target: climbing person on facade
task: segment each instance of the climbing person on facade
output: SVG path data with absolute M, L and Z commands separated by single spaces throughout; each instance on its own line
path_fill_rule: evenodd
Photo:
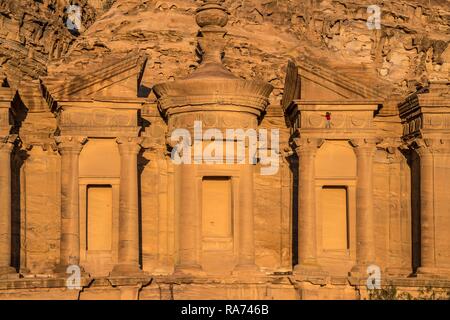
M 326 126 L 324 127 L 328 128 L 331 128 L 331 114 L 330 112 L 326 112 L 325 116 L 326 120 Z

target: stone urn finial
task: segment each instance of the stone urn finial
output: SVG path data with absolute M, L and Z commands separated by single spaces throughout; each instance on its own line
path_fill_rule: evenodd
M 225 43 L 224 37 L 226 33 L 226 29 L 224 28 L 228 22 L 228 10 L 222 6 L 223 0 L 203 0 L 203 4 L 197 9 L 196 21 L 200 28 L 200 34 L 198 40 L 200 50 L 200 54 L 202 58 L 202 64 L 211 63 L 222 63 L 222 55 L 224 51 Z
M 182 119 L 187 125 L 192 127 L 192 122 L 190 117 L 193 113 L 202 115 L 216 115 L 227 120 L 230 125 L 234 125 L 234 117 L 238 111 L 243 119 L 248 119 L 245 125 L 257 123 L 256 119 L 262 114 L 269 104 L 269 96 L 273 89 L 269 83 L 252 80 L 245 80 L 236 76 L 223 65 L 222 58 L 226 42 L 224 37 L 227 33 L 225 28 L 228 22 L 228 10 L 222 6 L 224 0 L 203 0 L 202 4 L 197 10 L 196 20 L 200 28 L 198 38 L 198 47 L 202 60 L 198 68 L 186 77 L 178 80 L 155 85 L 153 89 L 158 100 L 159 108 L 168 119 L 170 130 L 178 128 L 181 124 L 175 119 Z M 241 123 L 236 125 L 243 127 Z

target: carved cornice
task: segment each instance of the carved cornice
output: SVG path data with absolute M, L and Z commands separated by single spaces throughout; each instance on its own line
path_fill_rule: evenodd
M 161 110 L 169 115 L 177 112 L 171 108 L 203 106 L 212 106 L 218 111 L 227 109 L 227 106 L 236 106 L 252 108 L 259 114 L 267 108 L 269 101 L 269 96 L 273 88 L 270 84 L 257 81 L 250 81 L 238 79 L 207 80 L 196 79 L 160 84 L 153 87 L 158 98 L 158 103 Z
M 450 135 L 450 81 L 444 82 L 432 82 L 428 88 L 424 88 L 417 92 L 407 97 L 404 102 L 399 104 L 400 115 L 403 124 L 404 130 L 403 134 L 405 139 L 414 139 L 414 137 L 422 135 L 424 131 L 429 132 L 435 131 L 442 135 Z
M 415 93 L 405 98 L 405 100 L 398 105 L 400 116 L 403 119 L 408 117 L 408 115 L 414 112 L 419 108 L 419 104 L 418 95 Z

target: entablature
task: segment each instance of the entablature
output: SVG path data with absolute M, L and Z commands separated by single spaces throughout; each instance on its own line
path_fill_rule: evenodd
M 450 134 L 450 81 L 440 81 L 438 82 L 431 82 L 429 87 L 421 90 L 407 97 L 404 102 L 399 104 L 400 115 L 403 127 L 403 138 L 410 141 L 416 137 L 442 137 Z
M 332 136 L 359 135 L 358 131 L 362 131 L 366 132 L 374 130 L 373 121 L 374 112 L 379 109 L 379 101 L 314 101 L 294 100 L 288 108 L 287 111 L 291 125 L 292 130 L 298 130 L 302 133 L 316 133 L 322 136 Z

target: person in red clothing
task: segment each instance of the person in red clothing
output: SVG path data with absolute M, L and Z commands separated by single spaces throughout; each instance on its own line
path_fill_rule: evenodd
M 326 112 L 325 119 L 326 117 L 326 128 L 331 128 L 331 114 L 330 112 Z

